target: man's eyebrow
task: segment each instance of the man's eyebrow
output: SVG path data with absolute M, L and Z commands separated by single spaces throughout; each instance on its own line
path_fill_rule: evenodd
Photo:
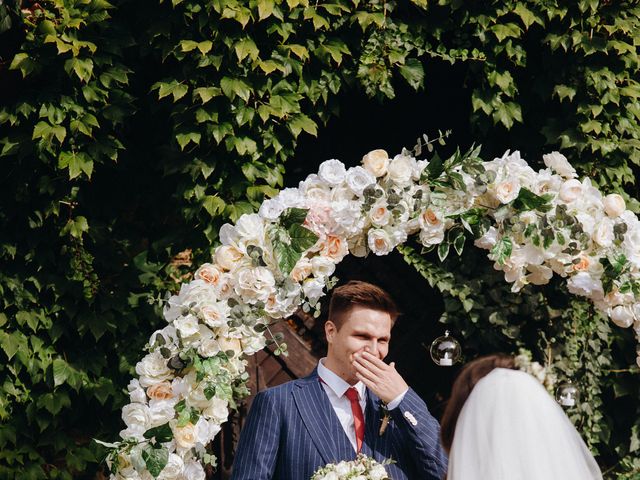
M 365 330 L 355 330 L 352 333 L 352 335 L 373 336 L 376 336 L 371 333 Z M 379 337 L 382 339 L 387 340 L 391 339 L 389 335 L 385 335 L 386 336 Z

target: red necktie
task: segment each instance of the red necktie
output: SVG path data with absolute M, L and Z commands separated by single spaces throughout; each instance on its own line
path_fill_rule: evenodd
M 364 438 L 365 428 L 363 412 L 359 402 L 359 398 L 357 390 L 353 387 L 349 387 L 344 395 L 350 400 L 352 412 L 353 413 L 357 447 L 357 452 L 360 452 Z

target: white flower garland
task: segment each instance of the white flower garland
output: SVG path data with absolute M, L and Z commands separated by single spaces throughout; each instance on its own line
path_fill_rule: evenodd
M 313 475 L 310 480 L 391 480 L 383 466 L 392 463 L 389 459 L 382 463 L 379 463 L 374 459 L 363 454 L 358 454 L 355 460 L 351 461 L 342 461 L 334 464 L 330 463 L 318 469 Z
M 168 300 L 163 313 L 168 325 L 151 336 L 147 354 L 136 366 L 137 377 L 129 385 L 131 403 L 124 407 L 121 415 L 127 427 L 121 432 L 122 442 L 106 444 L 111 450 L 108 459 L 114 479 L 205 479 L 203 464 L 216 462 L 204 449 L 219 431 L 235 401 L 247 394 L 246 357 L 264 348 L 270 323 L 291 315 L 301 306 L 309 312 L 330 287 L 335 266 L 349 253 L 361 257 L 370 253 L 385 255 L 414 235 L 423 246 L 437 248 L 440 259 L 447 256 L 451 246 L 461 254 L 467 230 L 475 237 L 475 246 L 489 250 L 488 256 L 516 292 L 527 284 L 547 284 L 554 273 L 566 278 L 570 292 L 587 297 L 619 327 L 633 326 L 640 341 L 640 336 L 640 234 L 640 223 L 619 194 L 602 195 L 588 179 L 578 180 L 572 166 L 557 152 L 543 156 L 547 168 L 536 172 L 515 152 L 483 163 L 478 149 L 446 159 L 417 160 L 406 150 L 390 159 L 384 150 L 374 150 L 363 157 L 363 166 L 346 169 L 339 160 L 328 160 L 295 188 L 288 188 L 263 203 L 258 213 L 243 215 L 235 225 L 225 224 L 220 231 L 221 246 L 217 247 L 212 262 L 199 267 L 193 280 Z

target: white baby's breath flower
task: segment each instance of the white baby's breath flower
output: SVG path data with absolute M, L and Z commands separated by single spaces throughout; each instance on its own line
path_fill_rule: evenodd
M 577 178 L 577 174 L 575 170 L 568 161 L 564 155 L 556 151 L 552 152 L 552 153 L 543 155 L 543 159 L 546 166 L 550 168 L 555 172 L 567 179 Z

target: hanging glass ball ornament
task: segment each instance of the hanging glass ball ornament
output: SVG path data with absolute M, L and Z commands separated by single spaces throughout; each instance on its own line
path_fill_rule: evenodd
M 570 379 L 568 381 L 561 383 L 556 390 L 556 399 L 561 406 L 567 408 L 573 407 L 577 404 L 579 400 L 580 392 L 577 386 L 572 383 Z
M 455 338 L 451 336 L 449 331 L 447 330 L 444 336 L 437 337 L 432 343 L 430 349 L 430 355 L 435 364 L 439 366 L 448 367 L 459 361 L 461 356 L 461 347 L 459 343 Z

